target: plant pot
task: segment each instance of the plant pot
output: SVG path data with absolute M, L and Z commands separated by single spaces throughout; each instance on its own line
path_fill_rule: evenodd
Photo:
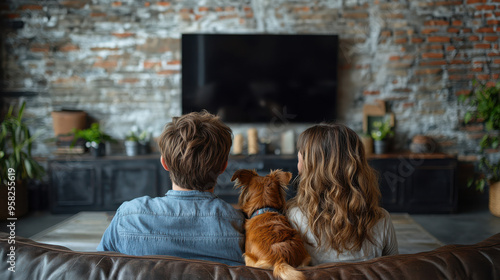
M 374 143 L 374 153 L 377 154 L 384 154 L 388 152 L 389 150 L 389 145 L 388 141 L 384 140 L 375 140 Z
M 135 141 L 125 141 L 124 143 L 125 147 L 125 151 L 127 156 L 134 156 L 138 155 L 139 151 L 139 143 Z
M 8 207 L 8 203 L 9 191 L 7 185 L 0 184 L 0 220 L 7 220 L 7 218 L 14 218 L 12 217 L 18 218 L 25 215 L 28 211 L 28 195 L 27 184 L 23 181 L 17 180 L 15 186 L 15 195 L 14 193 L 15 201 L 14 199 L 15 205 L 14 215 L 9 215 Z
M 140 141 L 138 142 L 139 146 L 139 154 L 149 154 L 151 151 L 149 143 L 149 141 Z
M 489 209 L 492 214 L 498 217 L 500 217 L 500 182 L 496 182 L 494 183 L 490 183 L 489 186 Z
M 105 156 L 106 152 L 106 144 L 104 143 L 100 143 L 98 144 L 94 142 L 91 143 L 87 142 L 87 146 L 89 146 L 89 148 L 90 152 L 93 157 L 100 157 Z

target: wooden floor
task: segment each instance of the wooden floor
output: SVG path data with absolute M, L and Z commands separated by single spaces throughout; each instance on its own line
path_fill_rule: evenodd
M 81 212 L 60 223 L 53 226 L 31 237 L 34 241 L 64 246 L 76 251 L 94 251 L 100 241 L 101 237 L 112 218 L 113 212 Z M 432 250 L 443 245 L 442 243 L 430 234 L 417 223 L 407 214 L 391 214 L 392 219 L 398 240 L 400 253 L 405 254 L 414 253 Z

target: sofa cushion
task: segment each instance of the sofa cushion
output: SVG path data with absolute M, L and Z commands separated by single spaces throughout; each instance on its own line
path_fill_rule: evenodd
M 16 235 L 14 245 L 8 243 L 9 234 L 0 232 L 0 279 L 173 279 L 274 279 L 271 270 L 260 269 L 243 266 L 230 266 L 208 261 L 190 260 L 167 256 L 132 256 L 111 252 L 76 252 L 64 247 L 39 243 Z M 482 242 L 472 245 L 448 245 L 429 252 L 382 257 L 358 263 L 332 263 L 302 269 L 307 279 L 474 279 L 500 279 L 500 233 Z M 8 271 L 10 246 L 15 246 L 15 272 Z

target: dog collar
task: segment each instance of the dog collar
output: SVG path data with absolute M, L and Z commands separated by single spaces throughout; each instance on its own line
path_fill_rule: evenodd
M 281 211 L 275 208 L 269 207 L 266 207 L 258 209 L 257 210 L 253 212 L 249 219 L 250 219 L 261 214 L 263 214 L 267 212 L 275 212 L 281 214 Z

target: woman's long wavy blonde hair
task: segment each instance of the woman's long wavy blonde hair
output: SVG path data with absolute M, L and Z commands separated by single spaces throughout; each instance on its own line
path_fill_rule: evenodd
M 319 248 L 333 248 L 339 253 L 352 250 L 359 251 L 365 239 L 374 242 L 371 230 L 382 216 L 382 210 L 379 206 L 380 193 L 377 174 L 368 164 L 363 146 L 357 134 L 352 130 L 344 125 L 338 124 L 319 124 L 305 130 L 298 138 L 298 150 L 302 158 L 302 164 L 296 197 L 289 203 L 289 208 L 298 207 L 308 220 L 308 227 L 314 235 Z

